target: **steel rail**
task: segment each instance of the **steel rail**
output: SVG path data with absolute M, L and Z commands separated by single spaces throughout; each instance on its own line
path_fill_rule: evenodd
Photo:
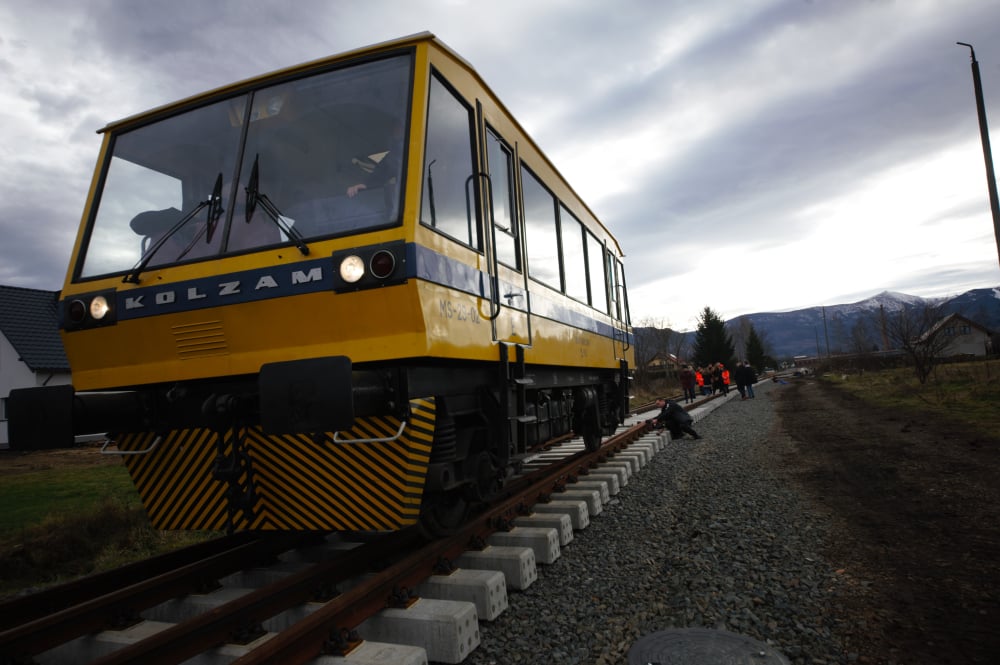
M 270 560 L 276 553 L 290 549 L 298 539 L 297 535 L 275 538 L 255 538 L 203 559 L 182 565 L 145 580 L 141 580 L 73 605 L 21 624 L 0 633 L 0 663 L 19 662 L 83 635 L 108 629 L 120 628 L 137 621 L 139 612 L 171 598 L 200 591 L 220 577 L 245 567 L 250 562 L 262 562 Z
M 13 627 L 44 617 L 72 605 L 76 605 L 191 563 L 196 562 L 259 538 L 258 534 L 250 532 L 241 532 L 236 534 L 206 541 L 108 571 L 92 575 L 0 603 L 0 626 Z
M 283 611 L 306 602 L 318 600 L 317 595 L 347 578 L 369 572 L 373 561 L 413 546 L 419 539 L 419 534 L 414 529 L 391 533 L 383 538 L 331 560 L 316 564 L 186 621 L 179 623 L 148 638 L 125 647 L 95 661 L 91 665 L 118 665 L 141 662 L 145 665 L 169 665 L 183 661 L 225 643 L 239 643 L 264 633 L 259 625 L 265 620 Z
M 367 618 L 390 605 L 388 599 L 404 588 L 413 588 L 433 574 L 436 566 L 443 561 L 454 561 L 475 542 L 484 542 L 489 533 L 499 530 L 501 524 L 509 523 L 510 516 L 547 497 L 555 486 L 564 483 L 574 470 L 583 471 L 622 449 L 650 429 L 644 422 L 607 440 L 599 450 L 572 457 L 570 461 L 556 469 L 543 469 L 530 474 L 533 480 L 529 485 L 511 493 L 488 510 L 474 518 L 454 536 L 434 542 L 394 564 L 378 576 L 368 580 L 326 603 L 316 611 L 235 661 L 233 665 L 294 665 L 304 663 L 325 653 L 335 653 L 335 646 L 342 644 L 342 636 L 351 632 Z
M 514 478 L 502 489 L 496 501 L 452 536 L 423 545 L 415 529 L 392 533 L 329 561 L 322 562 L 96 660 L 94 665 L 111 665 L 140 662 L 146 665 L 179 663 L 225 643 L 245 643 L 263 633 L 262 621 L 308 601 L 323 601 L 322 592 L 335 593 L 337 583 L 372 571 L 372 561 L 399 559 L 351 589 L 323 603 L 316 611 L 252 650 L 236 663 L 303 663 L 323 653 L 343 652 L 347 636 L 371 615 L 410 596 L 409 591 L 466 551 L 485 541 L 490 533 L 507 528 L 516 514 L 526 512 L 530 505 L 547 499 L 556 490 L 638 438 L 649 427 L 643 422 L 605 441 L 597 451 L 576 453 L 557 463 Z M 294 547 L 302 538 L 290 533 L 279 539 L 242 534 L 227 542 L 239 544 L 200 561 L 189 560 L 213 551 L 209 542 L 173 558 L 180 567 L 169 570 L 170 557 L 161 558 L 153 568 L 145 561 L 130 568 L 116 584 L 103 577 L 78 582 L 83 601 L 45 616 L 35 616 L 54 604 L 56 590 L 42 598 L 25 602 L 34 617 L 0 634 L 0 663 L 30 662 L 30 657 L 85 634 L 122 626 L 122 618 L 137 619 L 139 611 L 174 597 L 198 592 L 205 578 L 215 579 Z M 156 568 L 168 569 L 148 579 L 143 578 Z M 97 595 L 102 587 L 101 578 L 111 592 Z

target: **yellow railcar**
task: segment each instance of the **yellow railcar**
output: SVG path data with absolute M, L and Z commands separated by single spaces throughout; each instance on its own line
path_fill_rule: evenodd
M 622 249 L 471 67 L 431 34 L 423 33 L 242 81 L 108 125 L 60 301 L 61 328 L 74 385 L 16 391 L 9 397 L 11 446 L 22 448 L 57 446 L 79 433 L 110 430 L 155 525 L 167 528 L 396 530 L 419 521 L 443 529 L 501 485 L 535 445 L 573 431 L 593 447 L 625 418 L 632 353 Z

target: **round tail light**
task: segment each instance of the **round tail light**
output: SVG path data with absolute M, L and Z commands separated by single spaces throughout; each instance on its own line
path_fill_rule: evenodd
M 68 315 L 69 321 L 75 324 L 78 324 L 84 321 L 88 309 L 85 303 L 81 300 L 74 300 L 69 303 L 68 310 Z
M 390 251 L 384 250 L 380 250 L 372 256 L 370 263 L 370 268 L 373 275 L 380 279 L 386 278 L 392 274 L 395 268 L 396 260 L 394 256 Z

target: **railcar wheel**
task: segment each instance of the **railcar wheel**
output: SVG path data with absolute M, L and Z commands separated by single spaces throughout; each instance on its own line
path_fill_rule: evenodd
M 430 537 L 440 537 L 453 534 L 465 521 L 469 512 L 469 504 L 460 489 L 451 491 L 436 493 L 426 497 L 420 520 L 421 529 Z
M 587 451 L 593 452 L 600 448 L 602 441 L 602 432 L 598 410 L 595 406 L 589 406 L 582 415 L 581 420 L 582 437 Z
M 483 502 L 487 500 L 499 490 L 500 484 L 496 468 L 489 454 L 481 451 L 476 457 L 466 494 L 470 501 L 477 502 Z
M 596 451 L 600 448 L 602 441 L 602 437 L 599 428 L 586 428 L 583 437 L 586 450 L 590 452 Z
M 598 396 L 596 390 L 591 387 L 585 387 L 574 390 L 573 415 L 573 432 L 583 438 L 586 450 L 595 451 L 599 449 L 602 441 L 602 431 Z

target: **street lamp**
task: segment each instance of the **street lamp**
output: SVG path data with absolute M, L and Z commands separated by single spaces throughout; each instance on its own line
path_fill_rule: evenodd
M 990 145 L 986 114 L 979 68 L 972 45 L 964 42 L 955 42 L 959 45 L 965 46 L 970 49 L 971 64 L 978 115 L 982 143 L 985 160 L 989 197 L 998 253 L 998 261 L 1000 261 L 1000 203 L 998 197 Z

